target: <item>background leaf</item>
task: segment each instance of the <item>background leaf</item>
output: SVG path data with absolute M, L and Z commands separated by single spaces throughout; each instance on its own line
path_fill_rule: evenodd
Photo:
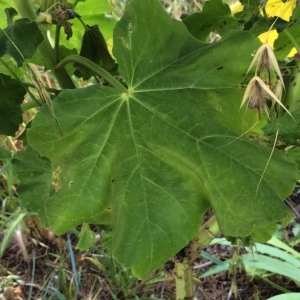
M 286 114 L 280 117 L 276 120 L 276 127 L 278 131 L 278 138 L 282 144 L 287 146 L 294 145 L 299 145 L 300 143 L 300 110 L 297 110 L 292 112 L 293 116 L 295 120 L 291 120 L 291 117 Z M 270 124 L 268 124 L 264 129 L 264 131 L 274 139 L 275 139 L 274 125 Z
M 238 22 L 239 20 L 232 16 L 231 12 L 230 7 L 221 0 L 206 1 L 203 6 L 203 10 L 199 13 L 195 13 L 184 19 L 183 18 L 183 22 L 187 27 L 190 33 L 196 38 L 202 41 L 206 41 L 210 33 L 216 31 L 222 36 L 228 33 L 232 30 L 242 28 L 243 24 Z
M 14 136 L 16 132 L 19 128 L 19 124 L 21 124 L 23 120 L 22 117 L 22 111 L 20 106 L 24 99 L 26 91 L 20 84 L 17 79 L 12 79 L 8 76 L 0 73 L 0 134 L 11 135 L 9 136 Z
M 298 23 L 294 25 L 285 29 L 288 33 L 286 36 L 286 32 L 281 32 L 278 37 L 275 41 L 274 45 L 274 49 L 276 56 L 279 60 L 282 60 L 287 57 L 287 56 L 295 45 L 295 43 L 298 44 L 300 43 L 300 36 L 299 32 L 300 28 L 300 23 Z M 293 44 L 289 37 L 292 36 L 293 38 Z
M 14 78 L 14 75 L 9 71 L 12 70 L 20 79 L 23 75 L 22 71 L 21 69 L 17 67 L 16 63 L 13 59 L 9 54 L 6 54 L 1 58 L 4 63 L 0 62 L 0 73 L 10 76 L 12 78 Z M 4 65 L 5 63 L 10 69 L 10 70 Z
M 0 160 L 10 160 L 12 155 L 11 156 L 11 152 L 1 147 L 0 148 Z
M 39 29 L 37 24 L 34 22 L 30 22 L 29 19 L 24 18 L 16 21 L 12 24 L 7 27 L 3 30 L 0 30 L 0 58 L 5 54 L 10 54 L 16 61 L 19 67 L 23 64 L 24 59 L 31 58 L 36 51 L 39 44 L 43 41 L 43 37 Z M 30 35 L 30 39 L 28 38 Z
M 89 59 L 95 63 L 100 65 L 103 68 L 108 71 L 110 71 L 114 68 L 115 64 L 114 60 L 111 56 L 108 50 L 106 42 L 102 34 L 99 29 L 98 24 L 93 26 L 87 26 L 84 33 L 80 52 L 80 56 L 82 56 Z M 76 66 L 78 69 L 75 74 L 77 77 L 81 77 L 82 75 L 85 80 L 89 79 L 93 75 L 91 70 L 78 64 Z

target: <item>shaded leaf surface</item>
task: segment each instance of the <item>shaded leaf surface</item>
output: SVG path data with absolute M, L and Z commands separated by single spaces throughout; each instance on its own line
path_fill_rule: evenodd
M 189 242 L 196 235 L 204 213 L 209 206 L 213 207 L 221 229 L 226 236 L 246 236 L 257 227 L 261 227 L 284 218 L 288 214 L 288 210 L 281 200 L 292 191 L 297 175 L 296 168 L 282 159 L 280 153 L 275 152 L 259 187 L 258 185 L 271 150 L 239 136 L 256 122 L 254 115 L 239 110 L 243 90 L 240 86 L 251 59 L 251 52 L 258 47 L 257 38 L 245 32 L 234 32 L 218 44 L 204 44 L 192 37 L 181 22 L 170 19 L 159 3 L 152 0 L 136 1 L 131 2 L 114 32 L 114 53 L 128 88 L 123 91 L 98 85 L 79 90 L 63 90 L 54 102 L 54 110 L 63 133 L 61 138 L 44 106 L 36 117 L 28 134 L 28 142 L 42 155 L 52 159 L 52 170 L 60 169 L 60 189 L 44 202 L 48 221 L 58 234 L 80 223 L 112 224 L 112 254 L 124 265 L 131 268 L 136 276 L 143 277 L 161 265 Z M 232 58 L 233 48 L 236 54 Z
M 108 50 L 106 42 L 102 34 L 99 29 L 98 24 L 93 26 L 87 26 L 83 35 L 82 44 L 80 52 L 80 56 L 82 56 L 89 59 L 95 63 L 98 64 L 108 71 L 111 71 L 115 65 L 115 61 L 111 56 Z M 79 69 L 74 73 L 78 77 L 83 77 L 85 80 L 90 78 L 93 74 L 89 69 L 79 65 L 75 66 Z
M 3 55 L 1 58 L 4 63 L 1 62 L 0 65 L 0 73 L 7 75 L 12 78 L 14 78 L 14 75 L 12 74 L 10 70 L 14 72 L 14 74 L 20 78 L 21 78 L 23 74 L 21 70 L 17 67 L 16 63 L 12 57 L 8 54 Z M 6 65 L 7 66 L 11 69 L 7 69 Z
M 24 88 L 20 84 L 17 80 L 13 79 L 6 75 L 0 73 L 0 134 L 11 135 L 9 136 L 14 136 L 19 127 L 23 120 L 22 117 L 22 111 L 20 106 L 24 99 L 26 92 Z
M 10 54 L 16 61 L 19 67 L 23 64 L 24 59 L 31 58 L 36 51 L 39 44 L 43 41 L 43 37 L 39 29 L 38 30 L 38 25 L 34 22 L 30 22 L 29 19 L 24 18 L 16 21 L 4 29 L 0 31 L 0 58 L 5 54 Z
M 278 130 L 278 138 L 281 142 L 282 143 L 287 146 L 290 145 L 299 145 L 300 135 L 300 110 L 297 110 L 292 112 L 293 116 L 295 120 L 291 120 L 290 116 L 286 114 L 277 119 L 276 123 L 276 127 Z M 272 124 L 268 124 L 263 130 L 275 140 L 275 136 L 276 132 L 274 132 L 274 127 Z

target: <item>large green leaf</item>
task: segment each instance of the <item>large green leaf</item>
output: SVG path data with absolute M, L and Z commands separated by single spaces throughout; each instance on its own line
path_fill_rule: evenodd
M 256 228 L 281 220 L 288 214 L 288 210 L 282 201 L 292 190 L 298 174 L 294 165 L 287 163 L 276 150 L 264 174 L 264 170 L 270 155 L 270 149 L 252 142 L 240 135 L 257 122 L 253 115 L 239 109 L 244 90 L 240 86 L 251 59 L 251 54 L 259 45 L 257 38 L 246 32 L 232 32 L 221 42 L 214 44 L 204 44 L 192 37 L 181 22 L 170 19 L 157 0 L 133 0 L 114 30 L 114 53 L 128 88 L 124 90 L 97 85 L 78 90 L 63 90 L 52 104 L 63 135 L 58 131 L 44 106 L 37 115 L 28 134 L 28 143 L 52 161 L 52 170 L 59 170 L 60 189 L 45 201 L 41 201 L 50 224 L 58 234 L 80 223 L 99 223 L 112 225 L 112 254 L 124 265 L 132 268 L 135 275 L 141 278 L 160 266 L 191 240 L 196 235 L 204 213 L 209 206 L 213 207 L 221 229 L 226 236 L 246 236 Z M 27 190 L 19 194 L 21 198 L 31 192 Z

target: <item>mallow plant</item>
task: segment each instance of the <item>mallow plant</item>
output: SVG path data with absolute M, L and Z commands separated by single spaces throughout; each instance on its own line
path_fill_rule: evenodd
M 19 139 L 23 140 L 24 150 L 13 154 L 3 149 L 0 154 L 11 162 L 13 171 L 19 181 L 17 190 L 20 204 L 30 211 L 38 213 L 43 225 L 52 228 L 56 234 L 61 234 L 80 224 L 100 224 L 107 230 L 105 246 L 115 259 L 139 278 L 145 277 L 183 249 L 184 257 L 175 261 L 176 299 L 189 299 L 193 293 L 192 266 L 200 251 L 220 232 L 228 239 L 256 240 L 258 236 L 266 241 L 272 236 L 277 221 L 286 224 L 293 216 L 284 202 L 299 178 L 298 162 L 299 116 L 299 5 L 290 0 L 285 4 L 290 13 L 286 19 L 282 8 L 276 13 L 268 9 L 268 2 L 262 4 L 255 0 L 242 1 L 241 11 L 233 14 L 228 5 L 219 0 L 212 0 L 205 3 L 201 12 L 183 16 L 181 21 L 172 19 L 157 0 L 133 0 L 126 6 L 124 14 L 118 22 L 105 16 L 109 10 L 105 1 L 40 1 L 14 0 L 13 7 L 5 9 L 7 24 L 1 24 L 0 39 L 1 72 L 0 77 L 0 134 L 14 136 L 22 121 L 22 113 L 33 109 L 37 111 L 33 121 L 28 123 Z M 53 75 L 59 88 L 44 85 L 32 68 L 32 64 L 41 65 Z M 268 36 L 262 44 L 257 36 L 276 30 L 279 36 L 271 48 Z M 203 224 L 203 216 L 210 207 L 215 215 Z M 211 43 L 208 38 L 213 31 L 222 37 Z M 88 80 L 87 87 L 81 88 L 81 80 Z M 296 54 L 287 58 L 293 47 Z

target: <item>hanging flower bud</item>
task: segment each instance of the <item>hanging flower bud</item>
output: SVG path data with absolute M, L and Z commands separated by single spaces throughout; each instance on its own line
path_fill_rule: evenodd
M 248 73 L 253 66 L 256 66 L 256 72 L 258 76 L 262 76 L 260 75 L 265 71 L 267 74 L 269 79 L 271 76 L 271 72 L 273 69 L 280 80 L 283 87 L 284 89 L 284 84 L 283 79 L 277 60 L 273 51 L 271 47 L 266 43 L 265 43 L 261 45 L 261 46 L 257 51 L 253 59 L 247 72 Z
M 267 114 L 268 114 L 268 107 L 266 103 L 266 98 L 273 100 L 271 101 L 278 104 L 293 118 L 289 111 L 287 109 L 281 102 L 281 98 L 279 99 L 263 80 L 260 77 L 256 76 L 252 78 L 247 87 L 243 98 L 242 100 L 241 107 L 248 101 L 248 107 L 251 108 L 255 108 L 259 110 L 260 111 L 264 108 Z

